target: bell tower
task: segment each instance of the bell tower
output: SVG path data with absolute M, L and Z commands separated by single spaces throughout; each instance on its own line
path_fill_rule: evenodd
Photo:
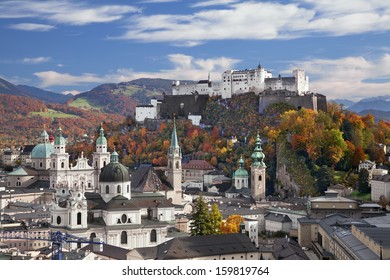
M 181 149 L 179 145 L 176 130 L 176 124 L 174 118 L 174 125 L 171 137 L 171 141 L 167 156 L 168 160 L 167 179 L 173 188 L 172 202 L 175 204 L 181 204 L 182 200 L 182 191 L 181 187 L 182 177 L 182 162 L 181 164 L 182 156 Z
M 251 193 L 253 198 L 257 201 L 264 199 L 266 194 L 266 166 L 263 160 L 265 156 L 262 151 L 261 144 L 261 140 L 259 134 L 257 134 L 256 142 L 254 151 L 251 156 L 253 161 L 251 167 Z

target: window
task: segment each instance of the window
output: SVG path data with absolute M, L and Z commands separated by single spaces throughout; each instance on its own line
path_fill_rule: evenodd
M 121 221 L 122 223 L 126 223 L 127 221 L 127 216 L 128 215 L 124 214 L 121 216 Z
M 81 225 L 82 223 L 82 215 L 79 211 L 79 213 L 77 213 L 77 225 Z
M 61 168 L 64 168 L 64 162 L 61 162 Z
M 53 162 L 53 168 L 55 168 L 55 162 Z
M 117 187 L 117 193 L 121 193 L 121 186 L 119 184 Z
M 176 169 L 179 169 L 179 161 L 176 161 Z
M 58 225 L 61 224 L 61 217 L 59 216 L 57 216 L 57 223 Z
M 109 187 L 110 186 L 106 185 L 106 194 L 109 194 Z
M 127 232 L 126 231 L 122 231 L 121 236 L 121 244 L 127 244 Z
M 155 229 L 153 229 L 152 231 L 151 229 L 150 238 L 150 242 L 157 242 L 157 234 Z
M 39 165 L 41 168 L 43 165 L 41 161 Z
M 131 186 L 127 185 L 127 193 L 131 192 L 130 191 L 130 187 Z
M 106 166 L 106 161 L 104 161 L 103 164 L 103 166 Z
M 260 174 L 258 177 L 259 182 L 260 181 L 262 181 L 262 176 Z

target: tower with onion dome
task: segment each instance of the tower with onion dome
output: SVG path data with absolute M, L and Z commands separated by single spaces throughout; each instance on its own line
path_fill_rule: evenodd
M 40 143 L 34 147 L 31 153 L 31 159 L 32 167 L 36 169 L 37 170 L 48 170 L 50 167 L 50 155 L 54 152 L 54 148 L 53 146 L 49 141 L 49 136 L 45 129 L 44 129 L 40 136 Z
M 92 165 L 95 170 L 94 181 L 94 185 L 97 187 L 99 184 L 99 176 L 101 172 L 101 169 L 110 163 L 110 154 L 107 150 L 107 140 L 104 134 L 104 130 L 102 125 L 101 124 L 99 131 L 99 135 L 97 139 L 96 140 L 96 150 L 93 154 L 92 156 L 93 160 Z
M 253 198 L 258 201 L 264 199 L 266 194 L 266 166 L 264 162 L 265 155 L 262 151 L 261 144 L 261 140 L 259 134 L 257 135 L 254 152 L 252 153 L 251 178 L 251 193 Z
M 244 167 L 244 161 L 242 157 L 241 155 L 241 157 L 238 163 L 239 163 L 239 168 L 234 172 L 233 177 L 234 185 L 236 189 L 248 188 L 248 179 L 249 177 L 248 172 Z

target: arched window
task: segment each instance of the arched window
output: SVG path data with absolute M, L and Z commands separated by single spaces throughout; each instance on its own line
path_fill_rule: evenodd
M 157 242 L 157 234 L 155 229 L 153 229 L 152 231 L 151 229 L 150 238 L 150 242 Z
M 94 232 L 90 234 L 90 240 L 93 240 L 93 238 L 96 238 L 96 232 L 95 234 Z
M 103 164 L 103 166 L 106 166 L 106 161 L 104 161 Z
M 117 187 L 117 193 L 121 193 L 121 186 L 119 184 Z
M 77 225 L 81 225 L 82 221 L 82 215 L 79 211 L 79 213 L 77 213 Z
M 179 161 L 176 161 L 176 169 L 179 169 Z
M 121 236 L 121 244 L 127 244 L 127 232 L 126 231 L 122 231 Z
M 106 185 L 106 194 L 109 194 L 109 187 L 110 186 Z
M 39 165 L 41 168 L 43 165 L 41 161 Z
M 64 162 L 61 162 L 61 168 L 64 168 Z
M 259 182 L 260 181 L 262 181 L 262 176 L 260 174 L 258 177 Z

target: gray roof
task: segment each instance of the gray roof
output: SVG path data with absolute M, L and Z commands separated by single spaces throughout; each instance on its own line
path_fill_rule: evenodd
M 166 184 L 159 178 L 152 165 L 148 164 L 141 164 L 131 176 L 131 191 L 134 192 L 141 193 L 145 192 L 162 191 L 172 190 L 172 188 Z
M 273 254 L 276 260 L 306 260 L 310 259 L 307 256 L 296 241 L 290 239 L 282 238 L 277 238 L 279 239 L 275 239 L 273 247 Z
M 379 256 L 377 255 L 365 245 L 349 231 L 342 230 L 338 230 L 335 234 L 335 239 L 339 241 L 342 245 L 348 248 L 357 258 L 357 259 L 364 260 L 378 260 Z
M 292 222 L 292 220 L 288 217 L 290 216 L 279 214 L 273 213 L 269 213 L 265 215 L 265 220 L 276 221 L 274 222 L 279 222 L 283 223 Z
M 390 182 L 390 174 L 385 174 L 387 175 L 374 175 L 372 179 L 373 180 L 375 181 Z
M 139 210 L 139 209 L 132 201 L 125 197 L 120 195 L 118 195 L 114 197 L 109 201 L 108 201 L 103 209 L 109 211 L 114 211 L 133 210 Z
M 95 254 L 111 258 L 111 259 L 122 260 L 126 260 L 126 255 L 129 251 L 130 250 L 126 249 L 120 247 L 114 246 L 107 244 L 103 244 L 103 251 L 94 251 L 93 248 L 94 245 L 92 244 L 88 244 L 88 245 L 82 248 L 81 250 L 86 251 L 90 251 L 95 253 Z
M 382 245 L 385 248 L 390 248 L 390 228 L 383 228 L 363 227 L 365 228 L 359 227 L 359 230 L 375 242 Z
M 151 258 L 159 260 L 180 259 L 187 259 L 218 255 L 222 255 L 242 253 L 258 252 L 258 250 L 255 246 L 245 234 L 223 234 L 219 235 L 193 236 L 175 238 L 161 244 L 153 248 L 140 248 L 134 249 L 145 258 L 151 259 Z

